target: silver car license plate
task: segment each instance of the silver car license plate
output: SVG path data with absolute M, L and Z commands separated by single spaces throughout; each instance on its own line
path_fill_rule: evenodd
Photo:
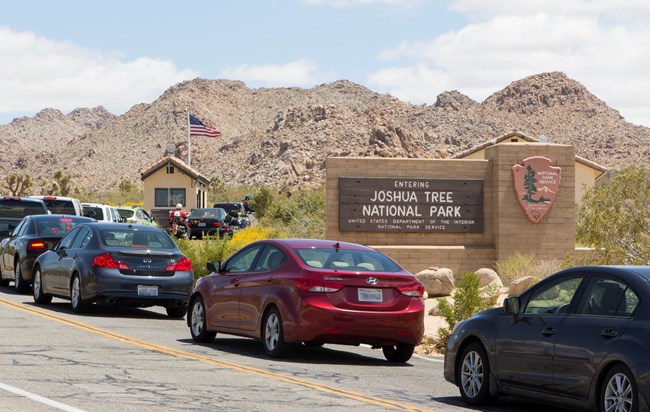
M 138 296 L 158 296 L 158 286 L 142 285 L 138 285 L 137 288 L 137 292 Z
M 359 302 L 383 302 L 382 290 L 379 288 L 358 288 L 358 298 Z

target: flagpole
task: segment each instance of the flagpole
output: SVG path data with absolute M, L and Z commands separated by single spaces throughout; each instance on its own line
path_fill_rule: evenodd
M 191 134 L 190 129 L 190 115 L 188 111 L 187 118 L 187 123 L 188 143 L 188 166 L 192 165 L 191 164 L 191 143 L 190 138 Z

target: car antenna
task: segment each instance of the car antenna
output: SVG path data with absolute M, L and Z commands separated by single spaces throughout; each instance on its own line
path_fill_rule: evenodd
M 334 247 L 336 250 L 338 252 L 340 248 L 340 244 L 338 241 L 334 246 Z

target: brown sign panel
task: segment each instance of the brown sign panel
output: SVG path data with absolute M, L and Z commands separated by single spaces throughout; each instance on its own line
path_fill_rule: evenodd
M 483 231 L 483 180 L 442 179 L 378 178 L 354 178 L 340 177 L 339 182 L 339 231 L 396 232 L 466 232 L 479 233 Z
M 545 157 L 537 156 L 528 158 L 523 160 L 522 164 L 514 165 L 512 168 L 515 192 L 517 196 L 517 200 L 531 222 L 538 223 L 544 218 L 549 211 L 558 194 L 561 178 L 561 168 L 557 167 L 551 166 L 551 160 Z

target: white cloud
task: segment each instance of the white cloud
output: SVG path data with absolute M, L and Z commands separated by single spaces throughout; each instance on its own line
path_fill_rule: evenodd
M 93 107 L 102 105 L 115 114 L 121 114 L 135 104 L 154 100 L 167 88 L 178 82 L 196 77 L 197 73 L 190 70 L 179 70 L 169 61 L 145 57 L 130 61 L 122 61 L 118 55 L 81 48 L 72 44 L 48 39 L 29 32 L 15 32 L 7 28 L 0 27 L 0 81 L 0 113 L 35 113 L 46 107 L 53 107 L 67 112 L 79 107 Z
M 246 64 L 233 67 L 226 67 L 221 73 L 222 77 L 245 81 L 243 82 L 252 87 L 285 87 L 286 85 L 301 86 L 312 86 L 318 83 L 319 76 L 316 75 L 317 66 L 314 62 L 304 59 L 294 61 L 284 64 L 270 64 L 256 65 Z
M 528 75 L 551 71 L 563 71 L 570 77 L 582 83 L 592 93 L 622 114 L 630 122 L 650 126 L 650 77 L 646 74 L 650 63 L 650 26 L 628 22 L 648 20 L 650 9 L 646 2 L 626 0 L 612 1 L 563 0 L 556 3 L 545 0 L 526 2 L 511 0 L 497 2 L 485 0 L 457 0 L 452 7 L 465 13 L 481 15 L 479 19 L 459 30 L 448 32 L 427 41 L 407 42 L 383 51 L 379 57 L 384 60 L 402 62 L 399 66 L 385 68 L 367 76 L 370 86 L 387 91 L 400 98 L 415 103 L 432 103 L 439 92 L 456 89 L 479 102 L 507 85 Z
M 546 13 L 550 11 L 555 14 L 562 15 L 585 15 L 608 14 L 608 17 L 628 19 L 636 15 L 650 12 L 650 3 L 645 0 L 531 0 L 524 1 L 515 0 L 452 0 L 450 9 L 476 16 L 491 17 L 502 15 L 528 15 L 536 13 Z

